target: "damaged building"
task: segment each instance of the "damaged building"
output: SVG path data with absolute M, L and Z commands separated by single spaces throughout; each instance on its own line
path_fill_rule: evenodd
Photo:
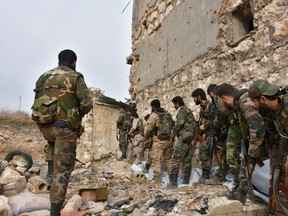
M 197 88 L 206 89 L 210 83 L 220 84 L 226 82 L 239 87 L 248 87 L 253 80 L 261 78 L 266 79 L 270 82 L 285 85 L 288 80 L 287 75 L 288 55 L 287 51 L 288 31 L 288 0 L 200 0 L 133 0 L 132 42 L 132 53 L 127 59 L 127 63 L 131 64 L 130 79 L 130 87 L 129 91 L 132 98 L 137 102 L 139 114 L 143 117 L 148 110 L 150 101 L 155 98 L 159 98 L 165 108 L 170 111 L 174 111 L 171 101 L 174 96 L 181 95 L 189 108 L 194 106 L 190 93 Z

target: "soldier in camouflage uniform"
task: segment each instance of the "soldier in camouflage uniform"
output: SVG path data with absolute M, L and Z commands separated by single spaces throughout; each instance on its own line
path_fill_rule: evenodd
M 35 94 L 35 101 L 32 107 L 32 118 L 39 123 L 38 124 L 40 130 L 48 142 L 47 150 L 48 170 L 47 176 L 50 177 L 53 172 L 53 179 L 50 192 L 50 199 L 51 205 L 50 216 L 59 216 L 65 197 L 70 175 L 74 167 L 76 155 L 76 141 L 80 134 L 81 120 L 83 116 L 89 112 L 92 107 L 92 101 L 89 95 L 89 91 L 85 83 L 83 75 L 80 73 L 75 71 L 77 58 L 75 53 L 71 50 L 63 50 L 58 54 L 59 66 L 41 75 L 36 83 Z M 46 95 L 57 98 L 59 104 L 56 119 L 51 123 L 41 124 L 41 116 L 35 117 L 36 113 L 38 112 L 36 100 Z
M 175 126 L 173 128 L 171 137 L 178 138 L 171 161 L 172 167 L 170 177 L 170 182 L 171 188 L 177 187 L 177 180 L 180 168 L 181 163 L 182 163 L 184 175 L 183 184 L 189 184 L 192 166 L 191 164 L 192 154 L 192 145 L 191 143 L 193 139 L 195 130 L 195 125 L 196 125 L 194 116 L 190 109 L 184 104 L 183 99 L 179 96 L 175 96 L 172 100 L 174 107 L 177 111 Z
M 127 158 L 127 153 L 129 142 L 128 137 L 128 133 L 132 125 L 132 121 L 133 121 L 131 113 L 127 110 L 126 112 L 124 109 L 122 109 L 118 118 L 116 124 L 118 131 L 118 137 L 120 152 L 121 150 L 122 154 L 119 160 L 121 160 L 121 161 Z
M 201 144 L 199 148 L 199 152 L 202 170 L 202 176 L 199 180 L 200 183 L 205 183 L 210 177 L 211 166 L 213 157 L 213 122 L 215 118 L 216 112 L 216 108 L 213 103 L 207 100 L 205 91 L 200 88 L 198 88 L 193 91 L 191 95 L 193 98 L 196 105 L 200 105 L 200 114 L 199 112 L 200 120 L 199 125 L 200 125 L 198 129 L 204 133 L 205 137 L 205 142 Z
M 251 98 L 259 112 L 264 118 L 266 121 L 268 118 L 268 129 L 271 129 L 269 135 L 269 151 L 270 165 L 271 179 L 275 178 L 274 177 L 276 168 L 279 166 L 283 169 L 281 174 L 280 181 L 288 187 L 287 175 L 288 167 L 287 157 L 288 153 L 288 100 L 288 95 L 287 90 L 282 90 L 279 86 L 275 86 L 264 80 L 257 80 L 253 82 L 249 88 L 249 97 Z M 270 210 L 275 214 L 275 206 L 270 206 Z M 286 197 L 286 207 L 285 205 L 286 211 L 285 212 L 287 215 L 287 194 Z M 274 125 L 275 129 L 272 129 Z M 286 176 L 286 179 L 283 178 Z
M 230 154 L 232 153 L 236 160 L 240 160 L 240 152 L 243 147 L 239 141 L 244 140 L 249 140 L 248 154 L 247 157 L 249 169 L 249 177 L 245 172 L 246 168 L 244 164 L 247 162 L 241 157 L 240 178 L 240 184 L 236 191 L 228 196 L 229 199 L 236 199 L 244 203 L 245 203 L 248 190 L 248 180 L 252 175 L 252 173 L 256 164 L 257 158 L 260 158 L 260 154 L 264 139 L 266 130 L 263 119 L 255 108 L 254 103 L 249 99 L 247 89 L 238 90 L 231 85 L 224 83 L 217 88 L 217 95 L 219 98 L 222 105 L 232 112 L 233 117 L 230 122 L 230 126 L 234 126 L 231 131 L 229 127 L 227 142 L 229 144 L 229 139 L 235 135 L 237 142 L 233 145 L 237 145 L 231 153 L 230 150 L 230 145 L 227 144 L 227 157 L 231 156 Z
M 221 106 L 221 105 L 216 95 L 217 84 L 210 84 L 207 89 L 207 93 L 210 97 L 216 109 L 216 115 L 213 124 L 213 134 L 215 143 L 213 144 L 216 146 L 215 150 L 215 154 L 216 162 L 218 163 L 219 169 L 218 168 L 215 175 L 213 178 L 217 181 L 224 182 L 226 181 L 225 177 L 229 169 L 229 166 L 227 162 L 227 154 L 226 146 L 227 136 L 229 125 L 229 119 L 228 121 L 229 112 L 225 107 Z
M 173 144 L 172 139 L 170 135 L 173 127 L 173 120 L 171 114 L 167 111 L 161 107 L 160 101 L 157 99 L 153 99 L 150 104 L 152 109 L 152 112 L 149 117 L 145 125 L 143 142 L 146 142 L 153 135 L 153 144 L 149 155 L 151 160 L 151 165 L 153 165 L 154 171 L 154 180 L 159 183 L 161 179 L 161 173 L 162 171 L 161 164 L 163 160 L 164 162 L 165 169 L 169 175 L 171 168 L 171 162 L 170 160 L 172 156 L 173 152 Z M 160 115 L 168 115 L 171 119 L 171 126 L 168 125 L 169 131 L 168 136 L 163 138 L 159 135 L 160 119 Z

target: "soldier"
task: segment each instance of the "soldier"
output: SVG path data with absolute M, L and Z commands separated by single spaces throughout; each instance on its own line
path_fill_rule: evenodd
M 128 133 L 128 138 L 129 136 L 132 140 L 132 143 L 129 144 L 129 149 L 130 155 L 129 153 L 128 159 L 132 162 L 134 162 L 134 160 L 136 164 L 141 163 L 143 160 L 144 159 L 142 153 L 141 155 L 142 145 L 141 139 L 142 141 L 144 133 L 144 128 L 142 119 L 140 119 L 137 113 L 138 112 L 133 112 L 132 115 L 132 119 L 133 119 L 132 123 L 132 127 L 130 129 Z
M 161 182 L 161 173 L 162 171 L 161 166 L 162 160 L 164 161 L 165 169 L 169 175 L 171 169 L 171 165 L 170 160 L 172 156 L 173 152 L 173 144 L 171 136 L 171 130 L 174 124 L 171 114 L 167 111 L 161 107 L 159 99 L 153 99 L 150 104 L 152 109 L 152 112 L 149 117 L 146 123 L 144 130 L 144 135 L 143 142 L 146 142 L 153 135 L 153 143 L 150 154 L 151 163 L 154 169 L 154 180 L 157 182 Z
M 89 112 L 92 107 L 92 101 L 89 95 L 89 91 L 86 85 L 82 74 L 75 71 L 77 56 L 72 50 L 63 50 L 58 54 L 59 66 L 41 75 L 36 83 L 35 94 L 35 100 L 32 109 L 32 117 L 38 124 L 40 130 L 48 142 L 47 149 L 48 171 L 47 175 L 48 181 L 52 179 L 52 183 L 50 193 L 50 199 L 51 205 L 50 216 L 60 216 L 60 212 L 66 195 L 69 178 L 74 167 L 76 155 L 76 141 L 80 135 L 81 121 L 83 116 Z M 41 106 L 44 102 L 45 106 Z
M 229 125 L 229 119 L 228 121 L 229 112 L 225 107 L 221 106 L 221 105 L 216 95 L 217 84 L 210 84 L 207 89 L 207 93 L 210 97 L 214 106 L 215 106 L 216 110 L 216 115 L 213 124 L 213 133 L 214 139 L 212 140 L 216 143 L 213 144 L 216 146 L 215 150 L 215 154 L 216 162 L 218 163 L 219 169 L 217 169 L 216 173 L 213 178 L 217 181 L 224 182 L 226 181 L 225 177 L 229 169 L 229 166 L 227 162 L 226 145 L 227 136 Z
M 132 125 L 132 116 L 130 111 L 129 110 L 125 110 L 122 108 L 116 124 L 118 131 L 119 148 L 122 153 L 121 157 L 118 159 L 121 161 L 127 158 L 127 152 L 129 143 L 128 134 L 129 131 Z
M 199 117 L 200 115 L 199 130 L 202 131 L 205 135 L 205 142 L 200 145 L 199 150 L 199 154 L 201 163 L 202 171 L 202 176 L 199 180 L 200 183 L 209 183 L 206 181 L 210 179 L 210 175 L 211 167 L 213 156 L 213 122 L 215 118 L 216 113 L 216 109 L 212 102 L 208 101 L 204 90 L 200 88 L 198 88 L 193 91 L 191 95 L 193 98 L 196 105 L 200 105 L 200 110 Z
M 172 137 L 175 138 L 177 137 L 178 139 L 175 146 L 174 152 L 172 157 L 171 162 L 172 167 L 170 177 L 170 187 L 172 188 L 177 187 L 177 181 L 181 163 L 182 163 L 184 172 L 183 175 L 184 175 L 183 184 L 189 184 L 190 177 L 191 173 L 192 165 L 191 166 L 192 153 L 191 149 L 192 147 L 191 143 L 193 139 L 195 130 L 195 125 L 196 125 L 194 116 L 190 109 L 184 104 L 183 99 L 179 96 L 175 96 L 172 100 L 174 107 L 177 111 L 175 126 L 173 128 L 172 133 Z
M 254 103 L 259 112 L 265 119 L 265 120 L 270 119 L 270 126 L 272 120 L 272 128 L 274 123 L 275 128 L 280 136 L 278 137 L 272 136 L 275 130 L 270 133 L 270 137 L 274 138 L 274 140 L 270 140 L 269 150 L 270 166 L 271 167 L 270 171 L 272 175 L 272 185 L 273 183 L 277 184 L 279 182 L 274 182 L 275 174 L 276 176 L 279 166 L 282 170 L 280 181 L 282 183 L 288 187 L 287 175 L 288 165 L 287 159 L 288 149 L 288 145 L 287 141 L 288 135 L 288 95 L 287 91 L 283 91 L 279 86 L 275 86 L 264 80 L 257 80 L 251 84 L 249 88 L 249 96 Z M 286 213 L 284 214 L 288 214 L 287 207 L 288 206 L 284 207 L 280 202 L 280 209 Z M 275 206 L 270 206 L 271 213 L 275 213 Z M 273 191 L 274 195 L 276 191 Z M 286 201 L 287 203 L 287 196 Z M 272 196 L 272 194 L 269 195 Z
M 241 159 L 241 172 L 239 172 L 240 181 L 240 185 L 235 191 L 228 196 L 229 199 L 235 199 L 240 201 L 244 204 L 246 201 L 246 197 L 248 192 L 249 186 L 252 191 L 251 179 L 254 168 L 257 160 L 260 156 L 260 151 L 264 139 L 265 133 L 264 119 L 259 115 L 259 112 L 255 108 L 254 103 L 249 99 L 247 89 L 238 90 L 231 85 L 226 83 L 224 83 L 217 88 L 217 95 L 222 105 L 233 112 L 233 121 L 230 125 L 237 123 L 238 127 L 237 126 L 231 130 L 229 128 L 227 140 L 227 149 L 228 165 L 231 160 L 231 155 L 235 161 L 240 160 L 241 147 L 243 151 L 242 156 L 246 153 L 244 149 L 247 143 L 243 142 L 249 140 L 247 160 Z M 237 141 L 236 144 L 230 141 L 232 136 L 235 136 Z M 240 134 L 234 129 L 239 127 Z M 234 169 L 234 174 L 238 175 L 237 174 Z M 246 168 L 245 165 L 247 161 L 247 166 Z M 247 172 L 245 172 L 247 167 Z

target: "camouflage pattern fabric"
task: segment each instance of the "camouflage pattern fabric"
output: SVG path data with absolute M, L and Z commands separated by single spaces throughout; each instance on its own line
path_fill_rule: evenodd
M 183 141 L 182 136 L 182 131 L 185 130 L 189 131 L 190 129 L 191 133 L 193 133 L 196 125 L 194 116 L 190 109 L 186 106 L 185 105 L 178 108 L 176 117 L 176 121 L 172 131 L 173 138 L 177 135 L 178 139 L 176 143 L 175 149 L 171 160 L 171 174 L 176 175 L 180 174 L 179 173 L 181 162 L 183 167 L 184 172 L 184 176 L 190 173 L 192 168 L 191 162 L 192 156 L 192 150 L 191 152 L 192 144 L 191 146 L 192 139 L 189 141 Z
M 177 109 L 176 121 L 174 126 L 172 130 L 172 137 L 176 137 L 177 136 L 178 138 L 181 137 L 184 130 L 189 131 L 193 134 L 195 127 L 196 124 L 194 115 L 188 107 L 184 105 Z
M 130 129 L 132 125 L 132 117 L 130 112 L 126 112 L 123 110 L 122 109 L 117 120 L 116 124 L 119 131 L 118 132 L 118 138 L 120 151 L 121 151 L 123 156 L 126 158 L 127 154 L 128 145 L 129 143 L 128 136 L 128 132 Z
M 52 159 L 54 162 L 53 181 L 51 186 L 50 197 L 50 202 L 55 204 L 62 203 L 65 199 L 68 184 L 70 175 L 74 167 L 76 154 L 76 141 L 80 134 L 80 130 L 82 117 L 90 111 L 92 107 L 92 101 L 89 95 L 89 91 L 85 83 L 83 75 L 65 66 L 60 66 L 41 75 L 37 81 L 35 90 L 35 99 L 36 99 L 46 94 L 52 95 L 58 99 L 59 103 L 59 111 L 55 120 L 57 120 L 69 123 L 63 127 L 49 125 L 44 125 L 38 124 L 40 130 L 48 142 L 47 153 L 47 159 Z M 76 109 L 78 114 L 76 123 L 73 118 Z M 66 113 L 72 112 L 72 116 L 68 117 Z M 73 120 L 73 128 L 71 124 L 71 120 Z
M 226 144 L 227 152 L 226 151 L 227 158 L 227 162 L 232 173 L 233 172 L 235 185 L 239 185 L 240 183 L 239 175 L 240 173 L 240 163 L 241 143 L 242 135 L 241 133 L 240 126 L 237 120 L 233 114 L 230 114 L 229 117 L 230 124 L 227 135 L 227 140 Z
M 46 95 L 53 96 L 57 98 L 59 102 L 59 109 L 57 115 L 56 120 L 60 120 L 67 121 L 67 113 L 72 112 L 71 110 L 77 108 L 79 112 L 79 119 L 78 124 L 72 128 L 80 128 L 81 124 L 81 119 L 85 114 L 89 112 L 92 107 L 92 101 L 89 95 L 89 91 L 85 83 L 84 78 L 82 74 L 64 66 L 59 66 L 45 73 L 40 76 L 36 83 L 35 94 L 35 100 Z
M 41 125 L 40 130 L 44 135 L 48 142 L 47 149 L 48 158 L 54 160 L 53 182 L 52 183 L 50 193 L 50 203 L 60 203 L 64 201 L 67 190 L 70 175 L 74 168 L 75 161 L 76 155 L 76 141 L 78 137 L 78 133 L 73 130 L 68 128 L 42 126 Z
M 163 159 L 164 161 L 165 167 L 167 172 L 169 173 L 171 169 L 171 164 L 170 160 L 172 156 L 173 152 L 173 143 L 171 138 L 170 138 L 166 140 L 160 140 L 157 135 L 158 134 L 154 132 L 156 127 L 158 127 L 160 123 L 160 119 L 159 115 L 155 112 L 152 112 L 144 127 L 144 136 L 147 140 L 148 139 L 153 136 L 153 144 L 149 154 L 150 161 L 154 168 L 154 171 L 155 179 L 160 179 L 161 171 L 162 171 L 161 164 Z
M 216 114 L 216 108 L 212 102 L 208 101 L 207 100 L 205 106 L 201 106 L 200 113 L 199 115 L 201 116 L 201 121 L 199 125 L 204 125 L 205 129 L 203 132 L 204 132 L 205 136 L 205 142 L 199 146 L 199 156 L 201 163 L 202 170 L 206 170 L 208 174 L 209 172 L 210 174 L 211 164 L 211 159 L 213 158 L 212 153 L 213 155 L 213 122 L 215 118 Z
M 234 111 L 236 112 L 239 123 L 240 128 L 242 137 L 244 139 L 248 138 L 249 140 L 248 154 L 249 158 L 249 163 L 254 167 L 256 163 L 256 159 L 260 157 L 261 148 L 264 146 L 263 142 L 264 140 L 266 129 L 263 118 L 255 107 L 254 104 L 248 96 L 248 92 L 242 94 L 239 99 L 235 101 L 235 107 Z M 239 178 L 240 176 L 240 186 L 244 192 L 249 188 L 248 187 L 247 177 L 245 173 L 246 168 L 244 160 L 243 162 L 241 162 L 240 173 Z
M 275 114 L 274 112 L 274 116 L 276 127 L 282 135 L 287 136 L 288 136 L 288 117 L 287 119 L 288 113 L 288 93 L 284 94 L 286 95 L 281 95 L 279 98 L 279 99 L 281 102 L 281 106 L 280 110 L 278 110 Z

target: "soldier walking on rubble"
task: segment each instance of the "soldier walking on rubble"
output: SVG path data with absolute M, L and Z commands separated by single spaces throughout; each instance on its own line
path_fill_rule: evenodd
M 231 167 L 235 175 L 239 172 L 240 181 L 238 186 L 236 181 L 236 189 L 228 197 L 227 199 L 238 200 L 245 204 L 246 198 L 249 189 L 253 189 L 251 184 L 252 174 L 257 161 L 261 156 L 261 148 L 264 147 L 263 143 L 265 135 L 265 127 L 263 118 L 260 116 L 253 103 L 248 96 L 247 89 L 238 90 L 231 85 L 226 83 L 224 83 L 217 88 L 217 95 L 222 105 L 226 107 L 227 109 L 232 111 L 233 117 L 233 122 L 230 123 L 230 126 L 236 123 L 240 130 L 240 135 L 233 127 L 231 131 L 229 127 L 227 142 L 227 151 L 228 163 L 230 167 L 230 161 L 237 161 L 241 159 L 241 163 L 240 170 L 242 171 L 235 170 L 235 162 Z M 233 136 L 237 137 L 237 142 L 233 144 Z M 242 156 L 240 159 L 241 148 L 242 150 Z M 245 154 L 247 158 L 243 158 Z
M 216 113 L 216 109 L 212 102 L 207 100 L 206 95 L 204 90 L 200 88 L 198 88 L 193 91 L 191 95 L 193 98 L 196 105 L 200 105 L 200 112 L 199 114 L 200 118 L 199 126 L 198 130 L 202 131 L 204 133 L 205 137 L 205 142 L 200 145 L 199 150 L 199 154 L 201 163 L 202 171 L 202 176 L 199 180 L 199 183 L 209 183 L 206 181 L 210 179 L 211 166 L 213 157 L 214 150 L 212 149 L 213 147 L 213 122 L 215 118 Z
M 195 119 L 193 114 L 189 108 L 185 105 L 183 99 L 179 96 L 175 96 L 172 100 L 173 105 L 177 112 L 175 124 L 172 131 L 172 138 L 178 138 L 171 161 L 172 169 L 171 167 L 170 182 L 170 187 L 172 188 L 177 187 L 177 181 L 181 163 L 182 163 L 183 167 L 183 172 L 184 177 L 183 182 L 185 184 L 189 184 L 192 166 L 191 162 L 192 156 L 192 152 L 191 150 L 192 146 L 191 141 L 192 143 L 195 127 Z
M 92 107 L 92 101 L 89 94 L 89 91 L 85 83 L 83 75 L 75 70 L 77 57 L 75 53 L 71 50 L 63 50 L 58 54 L 59 66 L 41 75 L 36 83 L 35 94 L 35 100 L 32 107 L 32 119 L 37 122 L 40 130 L 48 142 L 47 149 L 48 170 L 47 177 L 47 182 L 52 181 L 50 193 L 50 201 L 51 203 L 50 216 L 60 216 L 60 212 L 65 199 L 70 175 L 74 168 L 76 153 L 76 142 L 81 134 L 81 121 L 84 115 L 88 113 Z
M 173 152 L 173 144 L 171 136 L 171 131 L 173 127 L 174 123 L 171 114 L 167 111 L 161 107 L 160 101 L 157 99 L 153 99 L 150 104 L 152 109 L 152 113 L 150 115 L 145 125 L 143 142 L 146 142 L 153 135 L 153 144 L 150 153 L 151 165 L 153 165 L 154 171 L 154 180 L 157 182 L 161 182 L 161 175 L 162 171 L 161 164 L 164 160 L 165 170 L 169 174 L 171 170 L 171 162 L 170 160 L 172 156 Z

